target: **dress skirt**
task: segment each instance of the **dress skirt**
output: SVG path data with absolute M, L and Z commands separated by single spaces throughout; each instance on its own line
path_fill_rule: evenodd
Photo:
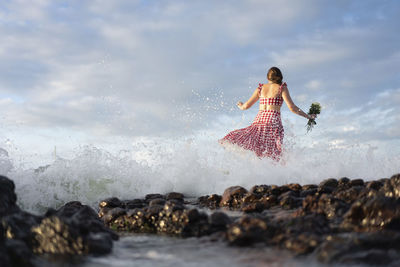
M 256 117 L 251 125 L 245 128 L 235 130 L 229 133 L 223 138 L 219 140 L 220 144 L 229 143 L 237 145 L 247 150 L 254 151 L 258 157 L 269 157 L 279 162 L 282 152 L 282 147 L 284 134 L 284 130 L 282 125 L 280 112 L 273 110 L 260 110 Z

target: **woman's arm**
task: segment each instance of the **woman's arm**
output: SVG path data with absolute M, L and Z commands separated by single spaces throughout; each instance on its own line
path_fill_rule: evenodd
M 309 115 L 304 112 L 298 107 L 296 106 L 291 98 L 288 88 L 285 85 L 282 89 L 282 96 L 288 107 L 290 111 L 300 116 L 304 117 L 308 119 L 315 119 L 316 117 L 316 115 L 312 114 L 313 115 Z
M 257 88 L 252 95 L 249 99 L 249 100 L 244 103 L 243 103 L 239 101 L 237 104 L 238 107 L 242 110 L 246 110 L 250 108 L 254 103 L 256 103 L 259 98 L 259 91 Z

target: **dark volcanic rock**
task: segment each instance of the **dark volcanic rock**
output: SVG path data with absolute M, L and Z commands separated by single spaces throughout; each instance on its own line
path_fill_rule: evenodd
M 226 189 L 225 190 L 222 196 L 222 198 L 220 202 L 220 206 L 230 207 L 235 208 L 239 208 L 241 204 L 241 200 L 243 196 L 247 193 L 246 189 L 240 186 L 233 186 Z
M 274 227 L 268 227 L 267 222 L 262 219 L 250 216 L 243 216 L 236 222 L 230 225 L 227 231 L 227 239 L 231 245 L 248 246 L 258 242 L 262 242 L 266 241 L 266 239 L 272 235 L 274 231 Z
M 400 260 L 400 256 L 399 252 L 400 248 L 400 234 L 391 232 L 389 233 L 350 233 L 335 235 L 331 235 L 327 236 L 321 245 L 316 249 L 315 253 L 317 257 L 321 262 L 328 263 L 359 264 L 378 265 L 386 265 L 392 262 Z
M 215 209 L 219 207 L 222 197 L 220 195 L 216 194 L 212 194 L 212 195 L 209 196 L 209 195 L 199 197 L 198 200 L 200 207 L 207 207 L 211 209 Z
M 175 192 L 171 192 L 167 194 L 166 195 L 166 199 L 168 200 L 172 199 L 176 199 L 183 200 L 184 196 L 182 193 Z
M 15 186 L 13 181 L 4 176 L 0 176 L 0 218 L 6 215 L 14 213 L 19 211 L 19 209 L 17 205 L 16 204 L 17 197 L 14 191 L 15 190 Z
M 319 184 L 319 187 L 322 188 L 329 187 L 334 189 L 338 186 L 339 182 L 335 179 L 334 178 L 331 178 L 327 179 L 323 181 Z
M 39 254 L 75 255 L 92 254 L 105 254 L 111 252 L 113 239 L 118 239 L 118 236 L 105 226 L 93 209 L 76 201 L 68 203 L 57 210 L 53 209 L 48 209 L 44 216 L 39 216 L 20 210 L 16 203 L 16 199 L 14 183 L 6 177 L 1 176 L 0 179 L 0 216 L 0 258 L 1 266 L 34 266 L 34 262 L 37 257 L 32 253 Z M 103 202 L 104 209 L 110 209 L 119 200 L 115 198 L 107 202 Z
M 211 214 L 209 218 L 209 222 L 214 231 L 224 231 L 228 228 L 227 227 L 231 222 L 231 220 L 228 215 L 227 215 L 223 212 L 215 212 Z
M 348 230 L 363 231 L 378 231 L 386 229 L 400 230 L 400 199 L 396 199 L 379 196 L 371 199 L 365 198 L 355 202 L 344 216 L 344 220 L 342 224 L 342 227 Z
M 32 228 L 32 231 L 35 235 L 35 239 L 36 243 L 33 247 L 33 252 L 40 254 L 46 253 L 59 254 L 79 255 L 83 254 L 87 254 L 89 251 L 87 246 L 77 230 L 69 226 L 65 223 L 58 217 L 54 216 L 47 218 L 43 219 L 40 225 Z

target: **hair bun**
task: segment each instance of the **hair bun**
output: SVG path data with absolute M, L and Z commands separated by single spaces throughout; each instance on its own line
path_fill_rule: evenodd
M 267 77 L 267 79 L 271 81 L 280 85 L 282 84 L 283 76 L 279 68 L 275 67 L 271 67 L 268 72 Z

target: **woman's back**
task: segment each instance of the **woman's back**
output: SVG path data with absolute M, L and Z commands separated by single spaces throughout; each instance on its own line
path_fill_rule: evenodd
M 280 111 L 280 107 L 281 107 L 283 103 L 282 92 L 282 88 L 285 84 L 280 85 L 276 83 L 269 83 L 267 84 L 259 84 L 258 91 L 259 89 L 258 96 L 259 94 L 260 106 L 260 110 L 272 109 L 278 111 Z
M 260 92 L 260 99 L 261 97 L 266 98 L 277 98 L 282 96 L 281 93 L 281 85 L 274 83 L 268 83 L 266 84 L 262 84 Z

